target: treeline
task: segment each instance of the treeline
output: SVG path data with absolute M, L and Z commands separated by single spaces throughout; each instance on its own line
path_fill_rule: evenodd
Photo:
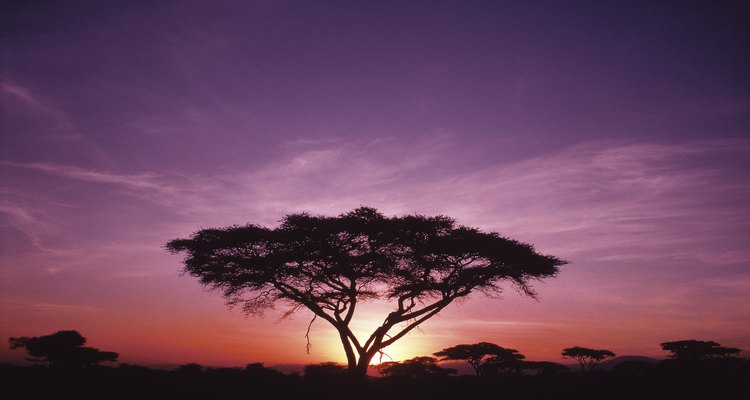
M 600 368 L 600 363 L 615 356 L 610 350 L 572 347 L 561 350 L 563 355 L 579 364 L 573 368 L 553 362 L 528 361 L 519 351 L 489 343 L 463 344 L 447 348 L 428 356 L 422 356 L 399 362 L 385 362 L 373 367 L 381 376 L 353 380 L 343 365 L 332 363 L 306 365 L 303 374 L 285 374 L 255 362 L 243 368 L 212 368 L 192 363 L 170 370 L 160 370 L 121 363 L 117 366 L 100 366 L 117 360 L 117 354 L 84 347 L 85 339 L 74 331 L 62 331 L 52 335 L 9 339 L 12 348 L 25 349 L 30 358 L 43 365 L 28 366 L 0 365 L 0 393 L 4 399 L 105 399 L 298 399 L 461 399 L 469 397 L 515 399 L 684 398 L 727 398 L 734 393 L 747 393 L 750 388 L 750 361 L 738 357 L 739 349 L 724 347 L 713 341 L 686 340 L 662 343 L 661 348 L 670 353 L 668 359 L 658 362 L 639 360 L 624 361 L 607 370 Z M 447 362 L 465 362 L 473 368 L 474 375 L 458 375 L 456 369 L 446 368 Z

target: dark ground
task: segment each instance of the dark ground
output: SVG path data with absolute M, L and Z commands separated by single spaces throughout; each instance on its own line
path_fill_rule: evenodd
M 565 373 L 548 376 L 530 376 L 506 375 L 478 378 L 474 376 L 370 379 L 354 382 L 342 376 L 308 378 L 283 374 L 256 364 L 247 368 L 182 368 L 172 371 L 157 370 L 127 365 L 116 367 L 94 367 L 79 369 L 58 369 L 39 366 L 27 367 L 0 364 L 0 397 L 10 400 L 23 399 L 287 399 L 507 399 L 660 399 L 700 398 L 711 399 L 732 398 L 750 393 L 750 362 L 737 360 L 730 362 L 703 363 L 695 365 L 666 362 L 656 365 L 637 362 L 618 367 L 609 372 Z

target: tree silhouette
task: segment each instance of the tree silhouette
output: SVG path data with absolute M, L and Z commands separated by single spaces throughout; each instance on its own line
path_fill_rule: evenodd
M 670 357 L 677 360 L 687 360 L 698 361 L 712 359 L 724 359 L 733 357 L 740 353 L 741 349 L 722 347 L 718 343 L 711 341 L 701 341 L 692 339 L 686 340 L 667 342 L 660 344 L 663 350 L 672 352 Z
M 530 280 L 554 276 L 565 261 L 536 253 L 532 246 L 475 229 L 457 225 L 454 220 L 444 216 L 427 217 L 419 215 L 387 218 L 372 208 L 362 207 L 336 217 L 314 216 L 304 213 L 287 215 L 275 229 L 251 225 L 199 230 L 190 239 L 174 239 L 165 246 L 173 253 L 186 252 L 185 271 L 198 278 L 202 284 L 222 291 L 230 306 L 240 306 L 248 313 L 259 313 L 281 300 L 292 306 L 286 315 L 307 307 L 318 318 L 325 320 L 337 330 L 352 374 L 364 376 L 373 357 L 387 347 L 458 299 L 463 298 L 475 291 L 494 293 L 501 291 L 501 282 L 510 282 L 526 295 L 536 297 L 529 284 Z M 394 308 L 365 340 L 361 340 L 354 335 L 349 325 L 361 301 L 385 299 L 393 302 Z
M 400 362 L 390 361 L 392 362 L 384 362 L 376 366 L 376 370 L 384 377 L 401 377 L 414 379 L 419 378 L 423 378 L 433 376 L 445 376 L 457 373 L 457 370 L 452 368 L 444 368 L 437 365 L 438 358 L 424 356 L 416 357 Z
M 95 365 L 106 361 L 117 362 L 118 353 L 105 351 L 83 346 L 87 341 L 81 334 L 74 330 L 62 330 L 50 335 L 35 337 L 10 337 L 9 341 L 11 349 L 24 348 L 30 357 L 26 360 L 37 362 L 44 362 L 53 367 L 71 367 L 76 368 Z
M 495 344 L 486 342 L 482 342 L 474 344 L 461 344 L 447 348 L 433 354 L 441 358 L 441 360 L 455 360 L 464 361 L 472 366 L 477 376 L 485 374 L 489 365 L 494 364 L 500 369 L 508 367 L 512 364 L 525 357 L 516 350 L 505 348 Z
M 614 353 L 608 350 L 599 350 L 576 346 L 574 347 L 563 349 L 562 356 L 565 357 L 569 357 L 575 359 L 579 364 L 583 372 L 588 372 L 592 370 L 601 363 L 604 359 L 615 357 Z

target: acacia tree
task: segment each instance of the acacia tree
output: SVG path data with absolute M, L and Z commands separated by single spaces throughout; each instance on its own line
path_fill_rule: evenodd
M 686 340 L 667 342 L 659 344 L 663 350 L 672 352 L 670 357 L 679 360 L 689 360 L 698 361 L 712 359 L 725 359 L 734 357 L 742 351 L 736 348 L 721 347 L 719 343 L 712 341 L 703 341 L 691 339 L 692 340 Z
M 498 367 L 503 366 L 509 366 L 525 357 L 516 350 L 507 348 L 492 343 L 484 342 L 473 344 L 461 344 L 447 348 L 433 354 L 436 356 L 441 357 L 441 361 L 448 360 L 453 360 L 464 361 L 472 366 L 477 376 L 483 375 L 486 371 L 488 365 L 493 364 L 498 364 Z
M 576 346 L 564 349 L 563 348 L 562 357 L 569 357 L 575 359 L 580 365 L 582 372 L 589 372 L 599 365 L 604 359 L 615 357 L 615 353 L 605 349 L 599 350 Z
M 35 337 L 13 337 L 9 338 L 10 349 L 24 348 L 30 357 L 26 360 L 37 362 L 43 362 L 53 367 L 62 367 L 75 368 L 95 365 L 104 362 L 116 362 L 118 358 L 118 353 L 100 350 L 84 346 L 86 339 L 78 332 L 74 330 L 62 330 L 50 335 Z
M 492 294 L 501 291 L 503 282 L 510 282 L 522 293 L 535 298 L 529 280 L 554 276 L 565 262 L 555 257 L 538 254 L 530 245 L 456 224 L 453 219 L 443 216 L 408 215 L 399 217 L 385 217 L 373 208 L 362 207 L 336 217 L 315 216 L 304 213 L 287 215 L 275 229 L 252 225 L 200 230 L 187 239 L 174 239 L 165 246 L 173 253 L 186 253 L 184 272 L 198 278 L 202 284 L 222 291 L 230 306 L 241 306 L 246 313 L 257 314 L 281 301 L 291 306 L 287 315 L 306 307 L 318 318 L 325 320 L 337 330 L 352 374 L 364 376 L 373 357 L 453 302 L 476 291 Z M 393 302 L 393 309 L 367 338 L 355 337 L 349 325 L 360 302 L 385 298 Z

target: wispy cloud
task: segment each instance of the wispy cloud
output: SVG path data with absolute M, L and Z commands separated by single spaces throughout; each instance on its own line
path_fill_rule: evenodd
M 465 327 L 488 326 L 507 327 L 520 326 L 543 327 L 557 326 L 557 323 L 534 321 L 506 320 L 501 320 L 475 319 L 469 318 L 465 319 L 457 318 L 449 320 L 441 320 L 440 327 Z
M 116 184 L 135 189 L 147 189 L 161 191 L 169 191 L 169 187 L 157 181 L 158 175 L 149 173 L 132 175 L 109 173 L 92 170 L 73 166 L 63 165 L 52 163 L 22 163 L 6 161 L 2 161 L 3 165 L 33 170 L 72 179 L 101 183 Z
M 537 244 L 543 250 L 572 260 L 607 264 L 669 262 L 688 259 L 701 265 L 738 263 L 750 260 L 750 253 L 742 243 L 750 226 L 750 188 L 746 174 L 742 173 L 742 157 L 750 148 L 750 142 L 741 140 L 699 141 L 676 143 L 633 143 L 609 141 L 584 142 L 546 155 L 515 162 L 488 164 L 480 170 L 463 166 L 471 156 L 454 152 L 456 137 L 444 135 L 407 143 L 391 138 L 359 142 L 328 140 L 289 144 L 287 154 L 264 167 L 209 175 L 183 175 L 148 172 L 129 174 L 49 163 L 3 163 L 9 167 L 21 168 L 70 180 L 113 186 L 144 201 L 143 215 L 161 214 L 159 221 L 149 217 L 127 222 L 152 235 L 168 237 L 191 232 L 200 227 L 250 222 L 273 225 L 285 214 L 297 211 L 336 214 L 361 205 L 373 205 L 388 215 L 418 212 L 428 214 L 443 213 L 457 218 L 460 222 Z M 33 217 L 31 213 L 7 203 L 4 211 L 21 220 Z M 127 205 L 127 198 L 107 206 L 113 209 Z
M 76 313 L 83 312 L 87 313 L 92 312 L 99 311 L 98 307 L 87 305 L 52 302 L 33 302 L 21 299 L 0 298 L 0 308 L 8 313 L 11 309 L 15 312 L 20 311 L 36 311 L 57 313 L 58 312 L 69 312 Z
M 92 306 L 78 305 L 67 304 L 45 303 L 33 303 L 24 305 L 23 308 L 31 310 L 39 311 L 56 312 L 73 312 L 77 313 L 84 312 L 92 312 L 97 311 L 97 308 Z
M 29 194 L 25 194 L 21 189 L 0 188 L 0 215 L 2 218 L 0 224 L 0 228 L 11 229 L 25 238 L 35 249 L 43 251 L 47 248 L 44 244 L 45 238 L 53 229 L 53 216 L 51 212 L 50 207 L 55 205 L 49 203 L 45 204 L 31 200 Z M 12 233 L 6 230 L 3 237 L 6 242 L 11 243 L 10 236 Z M 19 247 L 14 248 L 6 247 L 6 251 L 22 252 Z M 4 254 L 5 257 L 10 254 Z
M 491 165 L 480 170 L 467 170 L 460 165 L 466 160 L 452 154 L 453 137 L 407 144 L 387 139 L 362 143 L 340 142 L 336 143 L 293 145 L 287 156 L 260 169 L 232 172 L 210 176 L 183 176 L 152 173 L 124 174 L 49 163 L 3 163 L 12 166 L 76 180 L 115 185 L 158 205 L 171 207 L 195 221 L 224 221 L 241 217 L 237 224 L 254 217 L 263 223 L 272 223 L 287 212 L 306 211 L 335 214 L 360 205 L 373 205 L 388 213 L 444 213 L 458 218 L 460 222 L 523 237 L 527 240 L 541 238 L 548 246 L 570 253 L 589 251 L 593 248 L 660 247 L 668 252 L 675 247 L 702 241 L 716 242 L 718 237 L 735 234 L 750 226 L 750 216 L 745 205 L 750 196 L 747 179 L 729 161 L 750 149 L 748 141 L 689 142 L 674 144 L 623 143 L 598 141 L 579 144 L 555 153 L 517 162 Z M 643 252 L 612 252 L 598 255 L 602 261 L 643 257 Z M 733 258 L 743 256 L 744 250 L 736 249 Z M 738 240 L 726 237 L 728 245 Z
M 41 116 L 52 123 L 54 129 L 46 134 L 47 139 L 68 140 L 78 140 L 83 139 L 83 136 L 76 132 L 71 121 L 65 112 L 46 101 L 42 100 L 39 96 L 33 93 L 29 88 L 21 86 L 14 82 L 8 80 L 0 82 L 0 93 L 6 102 L 25 108 L 38 116 Z
M 651 144 L 604 142 L 583 143 L 556 153 L 508 164 L 496 164 L 477 171 L 461 171 L 460 161 L 450 161 L 450 140 L 427 147 L 421 145 L 395 150 L 387 145 L 343 145 L 301 152 L 255 173 L 230 175 L 223 178 L 229 190 L 223 190 L 230 203 L 242 203 L 244 198 L 250 200 L 253 215 L 273 215 L 277 218 L 286 212 L 300 210 L 329 213 L 336 213 L 361 204 L 373 204 L 387 213 L 440 212 L 457 217 L 461 222 L 524 237 L 529 240 L 542 236 L 551 246 L 565 248 L 566 252 L 587 251 L 594 247 L 647 247 L 684 245 L 738 232 L 750 225 L 750 218 L 744 200 L 750 199 L 747 178 L 722 160 L 738 156 L 749 148 L 747 141 L 693 142 L 674 144 Z M 607 256 L 631 257 L 633 253 Z
M 0 213 L 4 213 L 19 220 L 23 222 L 34 222 L 35 220 L 33 216 L 25 209 L 17 206 L 11 205 L 0 204 Z
M 3 135 L 7 137 L 8 151 L 3 154 L 3 158 L 18 159 L 26 159 L 25 152 L 31 148 L 37 155 L 50 154 L 72 156 L 76 155 L 86 159 L 112 164 L 112 158 L 100 147 L 101 143 L 96 143 L 83 134 L 75 115 L 64 107 L 64 101 L 49 92 L 44 85 L 39 84 L 27 86 L 12 80 L 0 80 L 0 101 L 3 105 Z
M 481 173 L 460 177 L 452 187 L 440 187 L 452 200 L 451 204 L 462 204 L 461 211 L 467 218 L 480 224 L 529 237 L 537 235 L 556 236 L 558 240 L 583 234 L 589 238 L 579 245 L 564 243 L 567 250 L 573 245 L 583 250 L 596 246 L 617 246 L 636 239 L 642 245 L 657 240 L 661 242 L 690 240 L 689 235 L 706 236 L 720 232 L 720 228 L 747 226 L 750 221 L 743 200 L 750 198 L 750 192 L 742 174 L 718 160 L 724 157 L 736 157 L 748 148 L 748 142 L 661 144 L 627 144 L 597 142 L 578 145 L 558 153 L 523 161 L 512 165 L 489 168 Z M 710 169 L 704 165 L 714 163 Z
M 44 104 L 32 94 L 29 89 L 18 85 L 9 81 L 0 82 L 0 91 L 11 98 L 36 110 L 45 114 L 59 118 L 69 126 L 70 126 L 69 122 L 66 117 L 56 110 Z

